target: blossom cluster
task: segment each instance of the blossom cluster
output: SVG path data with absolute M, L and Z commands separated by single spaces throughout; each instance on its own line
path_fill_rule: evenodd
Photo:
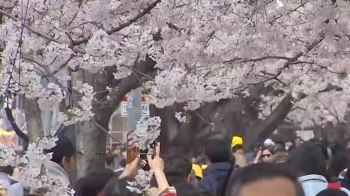
M 0 27 L 0 41 L 6 44 L 1 58 L 4 65 L 5 89 L 11 88 L 24 94 L 30 98 L 38 98 L 43 104 L 43 109 L 50 109 L 66 96 L 62 86 L 42 87 L 41 80 L 43 76 L 49 76 L 58 69 L 65 67 L 84 69 L 93 73 L 99 72 L 108 66 L 117 66 L 117 72 L 113 75 L 119 80 L 132 74 L 134 62 L 144 60 L 147 54 L 155 61 L 159 74 L 146 85 L 151 94 L 150 101 L 158 107 L 165 107 L 177 102 L 185 102 L 185 110 L 195 110 L 203 103 L 234 97 L 236 91 L 244 91 L 247 86 L 259 83 L 272 84 L 288 92 L 295 93 L 315 94 L 330 84 L 339 85 L 344 89 L 349 89 L 350 84 L 348 75 L 350 70 L 346 63 L 350 51 L 348 37 L 350 29 L 347 21 L 350 17 L 349 2 L 345 1 L 331 2 L 327 0 L 318 0 L 301 2 L 297 0 L 249 1 L 224 0 L 218 2 L 185 0 L 177 3 L 169 0 L 153 1 L 100 0 L 87 1 L 80 5 L 78 1 L 68 0 L 30 0 L 23 0 L 17 4 L 15 0 L 5 0 L 0 4 L 11 17 L 6 17 L 5 24 Z M 148 14 L 139 15 L 144 11 L 149 9 Z M 158 33 L 161 38 L 154 39 Z M 70 124 L 78 121 L 73 119 Z
M 59 121 L 66 125 L 66 126 L 74 124 L 80 121 L 85 121 L 91 119 L 94 115 L 95 114 L 91 111 L 92 109 L 92 104 L 94 99 L 94 95 L 95 93 L 92 86 L 89 85 L 85 83 L 80 86 L 77 87 L 78 91 L 82 96 L 80 100 L 79 102 L 78 100 L 78 107 L 73 108 L 68 110 L 64 112 L 60 112 L 59 115 Z
M 158 115 L 154 117 L 144 117 L 137 122 L 136 128 L 130 135 L 130 143 L 135 145 L 137 147 L 142 150 L 146 150 L 147 149 L 151 151 L 154 150 L 154 146 L 153 148 L 152 145 L 160 135 L 160 129 L 161 119 Z
M 128 182 L 129 186 L 126 187 L 129 189 L 129 190 L 138 194 L 142 194 L 149 191 L 150 187 L 151 189 L 150 182 L 153 176 L 153 170 L 147 171 L 140 169 L 137 172 L 137 174 L 134 179 L 134 181 Z
M 82 70 L 96 74 L 109 66 L 116 66 L 117 70 L 114 74 L 115 79 L 123 79 L 135 71 L 135 64 L 149 57 L 156 62 L 155 69 L 158 73 L 152 81 L 148 81 L 144 86 L 149 92 L 149 101 L 157 107 L 162 108 L 176 103 L 184 103 L 184 110 L 197 110 L 204 102 L 211 102 L 234 97 L 237 92 L 243 92 L 251 86 L 262 83 L 291 94 L 303 93 L 309 96 L 298 104 L 303 108 L 308 107 L 307 112 L 295 110 L 289 116 L 306 124 L 314 119 L 343 121 L 342 115 L 347 112 L 350 92 L 350 68 L 348 64 L 350 52 L 350 24 L 350 1 L 308 0 L 282 0 L 260 1 L 224 0 L 217 1 L 205 0 L 184 0 L 180 1 L 166 0 L 91 0 L 87 1 L 65 0 L 1 0 L 0 5 L 1 14 L 5 16 L 5 22 L 0 27 L 0 44 L 4 47 L 1 55 L 3 86 L 2 91 L 5 96 L 10 92 L 19 93 L 30 99 L 37 99 L 42 110 L 53 110 L 69 95 L 71 88 L 63 84 L 63 79 L 56 77 L 59 70 Z M 67 125 L 90 119 L 93 115 L 95 88 L 77 80 L 73 87 L 80 95 L 80 100 L 74 108 L 60 113 L 60 121 Z M 148 148 L 159 135 L 160 117 L 140 120 L 133 135 L 139 147 L 143 149 Z M 262 117 L 281 100 L 283 96 L 264 98 Z M 344 90 L 340 92 L 323 92 L 330 83 Z M 35 155 L 40 147 L 32 147 L 30 157 Z M 39 167 L 34 166 L 33 172 L 38 175 Z M 47 86 L 42 82 L 48 78 L 50 79 Z M 184 121 L 180 114 L 176 114 L 180 120 Z M 334 95 L 340 99 L 334 102 Z
M 175 112 L 175 117 L 179 122 L 184 123 L 188 122 L 187 118 L 186 114 L 185 116 L 182 112 L 177 112 L 176 114 Z
M 18 174 L 13 175 L 11 178 L 21 183 L 23 186 L 31 188 L 31 191 L 38 191 L 45 195 L 62 195 L 69 196 L 74 195 L 74 190 L 70 189 L 68 184 L 61 180 L 59 176 L 50 173 L 45 166 L 49 163 L 52 157 L 52 153 L 44 153 L 44 149 L 45 150 L 53 148 L 56 144 L 57 138 L 53 137 L 45 137 L 41 139 L 38 138 L 36 142 L 30 144 L 25 154 L 22 158 L 18 158 L 14 155 L 18 160 L 9 165 L 17 166 L 20 164 L 25 165 Z M 3 157 L 0 155 L 1 159 Z

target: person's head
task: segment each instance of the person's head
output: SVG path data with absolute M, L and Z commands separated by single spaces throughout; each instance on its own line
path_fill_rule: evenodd
M 275 160 L 273 158 L 274 152 L 273 147 L 267 146 L 265 146 L 261 148 L 261 152 L 260 161 L 263 162 L 271 163 Z
M 132 192 L 125 187 L 129 186 L 129 184 L 127 182 L 127 181 L 119 179 L 119 178 L 117 175 L 109 180 L 107 184 L 104 188 L 98 195 L 99 196 L 136 196 L 137 194 Z
M 114 155 L 112 154 L 106 154 L 106 165 L 109 166 L 113 166 L 114 164 Z
M 8 190 L 10 186 L 10 181 L 5 179 L 1 179 L 3 180 L 0 180 L 0 195 L 3 196 L 7 196 L 8 194 Z
M 350 162 L 348 157 L 347 157 L 345 153 L 341 154 L 337 153 L 332 159 L 330 163 L 330 167 L 331 173 L 333 176 L 334 177 L 338 177 L 343 170 L 347 168 Z
M 333 157 L 334 156 L 338 154 L 344 154 L 346 153 L 346 149 L 345 146 L 339 143 L 337 143 L 333 145 L 331 149 Z
M 125 168 L 126 164 L 127 164 L 127 160 L 124 158 L 122 158 L 119 163 L 120 166 L 124 168 Z
M 243 145 L 243 138 L 239 136 L 233 136 L 231 142 L 231 147 L 233 147 L 237 145 Z
M 302 188 L 298 181 L 294 171 L 291 170 L 287 165 L 283 164 L 278 165 L 269 163 L 259 163 L 255 164 L 252 164 L 245 167 L 234 172 L 230 177 L 227 186 L 225 195 L 230 196 L 305 196 Z
M 49 150 L 46 150 L 43 152 L 48 153 L 52 153 L 52 157 L 51 161 L 52 161 L 62 166 L 64 170 L 68 173 L 72 173 L 75 171 L 76 157 L 76 152 L 75 148 L 72 143 L 67 137 L 63 136 L 61 136 L 56 143 L 56 146 Z
M 298 146 L 302 144 L 303 142 L 304 144 L 304 140 L 300 137 L 298 136 L 295 140 L 295 145 Z
M 189 158 L 181 154 L 172 154 L 164 159 L 164 172 L 170 185 L 174 184 L 175 183 L 186 181 L 186 183 L 189 179 L 190 174 L 192 169 L 192 164 Z
M 286 161 L 288 154 L 286 148 L 282 146 L 276 146 L 274 149 L 274 162 L 277 163 L 284 163 Z
M 290 153 L 287 159 L 287 162 L 298 171 L 300 176 L 308 175 L 312 174 L 321 175 L 325 177 L 327 176 L 326 173 L 327 162 L 321 150 L 321 149 L 311 142 L 307 141 L 308 142 L 305 142 L 301 145 L 297 147 L 291 152 Z
M 274 144 L 275 148 L 282 149 L 286 149 L 286 143 L 280 140 L 279 141 L 275 141 L 275 146 Z
M 317 196 L 348 196 L 347 193 L 339 189 L 326 189 L 324 190 L 323 190 L 316 195 Z
M 236 153 L 239 154 L 244 154 L 244 146 L 241 144 L 236 144 L 236 145 L 232 147 L 232 151 L 235 155 Z
M 274 146 L 275 145 L 274 141 L 269 138 L 265 140 L 263 144 L 265 146 Z
M 330 160 L 331 158 L 331 153 L 325 140 L 321 140 L 314 139 L 310 140 L 310 141 L 318 147 L 319 147 L 322 152 L 322 153 L 326 160 Z
M 113 171 L 109 169 L 103 169 L 91 173 L 84 177 L 78 180 L 75 187 L 75 192 L 76 190 L 75 196 L 97 196 L 103 189 L 111 178 L 113 178 L 115 175 Z
M 183 182 L 175 185 L 174 186 L 176 190 L 177 195 L 182 196 L 202 196 L 200 190 L 194 185 L 190 183 L 186 182 Z
M 230 144 L 225 141 L 221 139 L 210 139 L 206 142 L 205 147 L 205 154 L 207 161 L 208 164 L 222 162 L 229 162 L 230 160 L 231 155 Z

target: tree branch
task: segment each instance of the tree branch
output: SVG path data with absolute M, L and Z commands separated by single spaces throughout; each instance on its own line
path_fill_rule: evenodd
M 121 81 L 120 85 L 118 85 L 118 90 L 113 93 L 111 97 L 113 97 L 112 98 L 109 104 L 108 103 L 109 107 L 113 108 L 113 109 L 117 107 L 122 99 L 123 99 L 124 95 L 128 93 L 129 91 L 138 87 L 141 85 L 138 79 L 139 77 L 143 76 L 143 74 L 148 72 L 152 70 L 156 64 L 156 62 L 151 59 L 151 58 L 147 56 L 145 61 L 142 61 L 138 63 L 134 69 L 139 71 L 137 72 L 133 72 L 130 76 L 126 78 Z
M 4 108 L 6 109 L 5 110 L 6 116 L 12 128 L 18 136 L 24 140 L 25 142 L 29 142 L 29 138 L 28 135 L 27 135 L 20 129 L 15 121 L 15 120 L 12 113 L 12 108 L 11 110 L 8 106 Z
M 44 78 L 52 76 L 56 74 L 57 73 L 67 65 L 74 56 L 72 53 L 70 56 L 66 61 L 61 64 L 59 68 L 51 73 L 49 73 L 45 75 L 42 76 L 42 78 Z
M 247 149 L 251 149 L 255 146 L 256 142 L 261 142 L 265 139 L 270 136 L 273 131 L 282 123 L 292 108 L 294 99 L 291 94 L 287 94 L 283 99 L 273 111 L 265 120 L 260 123 L 256 125 L 255 125 L 246 131 L 244 135 L 244 138 L 250 138 L 249 142 L 244 143 L 245 148 Z
M 113 28 L 110 30 L 106 32 L 109 36 L 110 35 L 119 31 L 129 26 L 147 14 L 154 8 L 155 8 L 157 4 L 161 2 L 161 0 L 156 0 L 156 1 L 152 3 L 146 8 L 139 13 L 134 17 L 128 21 L 115 28 Z M 89 41 L 90 37 L 88 37 L 74 42 L 70 44 L 69 48 L 73 48 L 75 46 L 86 43 Z

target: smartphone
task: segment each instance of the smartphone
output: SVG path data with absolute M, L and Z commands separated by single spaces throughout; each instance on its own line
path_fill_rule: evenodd
M 140 150 L 138 147 L 132 146 L 128 146 L 127 151 L 127 163 L 130 163 L 135 160 L 137 156 L 140 156 L 140 159 L 148 161 L 147 160 L 147 155 L 150 153 L 148 149 L 144 150 Z M 156 150 L 156 146 L 158 142 L 159 139 L 158 139 L 155 141 L 150 145 L 151 149 Z M 147 163 L 143 168 L 143 170 L 148 171 L 151 169 Z M 131 135 L 132 131 L 127 134 L 128 142 L 132 140 Z
M 142 160 L 146 160 L 147 162 L 147 155 L 149 154 L 149 150 L 147 149 L 145 150 L 140 150 L 140 157 Z M 152 143 L 150 147 L 155 151 L 157 143 L 156 141 Z M 149 165 L 148 166 L 148 162 L 143 168 L 143 170 L 148 171 L 151 169 Z

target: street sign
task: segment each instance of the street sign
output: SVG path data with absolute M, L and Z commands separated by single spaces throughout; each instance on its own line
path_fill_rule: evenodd
M 121 109 L 121 115 L 122 117 L 126 117 L 129 115 L 127 114 L 128 108 L 128 102 L 124 101 L 123 102 L 122 101 L 120 105 Z M 141 112 L 142 112 L 142 116 L 147 116 L 151 115 L 149 113 L 149 104 L 146 102 L 142 102 L 142 106 L 140 107 L 142 107 Z

